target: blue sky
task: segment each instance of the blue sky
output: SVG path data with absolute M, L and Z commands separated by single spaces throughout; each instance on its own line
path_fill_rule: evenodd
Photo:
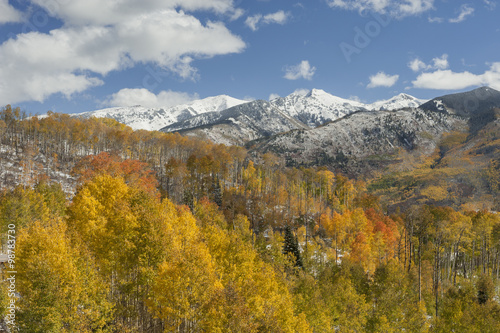
M 458 0 L 291 0 L 129 0 L 111 1 L 89 0 L 0 0 L 0 104 L 18 106 L 32 114 L 42 114 L 49 110 L 64 113 L 72 113 L 125 105 L 168 106 L 216 95 L 225 94 L 242 99 L 268 99 L 273 96 L 285 96 L 299 89 L 319 88 L 337 96 L 369 102 L 388 98 L 403 92 L 422 98 L 429 98 L 486 85 L 500 90 L 500 6 L 493 0 L 462 1 Z

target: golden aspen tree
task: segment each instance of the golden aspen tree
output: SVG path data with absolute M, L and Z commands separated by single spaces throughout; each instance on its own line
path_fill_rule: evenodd
M 369 332 L 400 332 L 404 331 L 417 332 L 426 332 L 430 329 L 426 321 L 426 311 L 420 304 L 418 300 L 418 293 L 413 286 L 411 280 L 399 262 L 395 260 L 392 260 L 377 267 L 373 277 L 373 282 L 370 288 L 373 308 L 369 315 L 367 326 Z
M 222 213 L 217 211 L 217 205 L 202 200 L 195 208 L 196 215 L 200 220 L 207 245 L 214 260 L 217 273 L 222 278 L 222 282 L 225 287 L 230 286 L 245 302 L 251 318 L 242 318 L 242 320 L 251 320 L 259 331 L 286 332 L 309 332 L 310 330 L 304 316 L 294 314 L 292 297 L 288 290 L 286 285 L 276 274 L 273 268 L 262 260 L 250 243 L 244 242 L 236 231 L 230 231 L 223 229 L 209 217 L 216 213 L 218 220 L 224 219 Z
M 133 191 L 127 186 L 122 178 L 115 178 L 108 175 L 100 175 L 84 185 L 74 198 L 73 203 L 70 207 L 68 224 L 78 232 L 82 239 L 94 252 L 96 258 L 102 269 L 104 274 L 110 274 L 125 271 L 125 267 L 129 261 L 129 256 L 135 248 L 133 240 L 136 234 L 137 220 L 131 209 L 129 201 Z
M 215 271 L 215 267 L 208 248 L 202 240 L 202 236 L 193 216 L 185 207 L 177 208 L 165 198 L 164 208 L 168 213 L 167 250 L 165 261 L 160 265 L 158 273 L 154 280 L 151 293 L 148 301 L 148 305 L 155 315 L 164 320 L 168 330 L 173 330 L 187 332 L 203 330 L 209 324 L 206 320 L 207 314 L 210 310 L 210 305 L 216 294 L 223 288 Z
M 16 286 L 20 295 L 18 318 L 21 330 L 32 332 L 104 332 L 112 319 L 112 309 L 106 298 L 107 289 L 93 269 L 91 263 L 85 263 L 72 246 L 67 235 L 65 223 L 59 220 L 53 220 L 43 223 L 36 221 L 28 227 L 21 230 L 17 242 L 18 246 L 17 255 L 17 274 Z

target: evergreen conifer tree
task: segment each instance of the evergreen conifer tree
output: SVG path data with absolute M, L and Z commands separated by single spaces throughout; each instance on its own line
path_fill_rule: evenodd
M 297 239 L 294 235 L 289 225 L 288 224 L 285 228 L 283 254 L 292 254 L 295 258 L 295 266 L 298 267 L 302 268 L 303 266 L 300 254 L 300 252 Z

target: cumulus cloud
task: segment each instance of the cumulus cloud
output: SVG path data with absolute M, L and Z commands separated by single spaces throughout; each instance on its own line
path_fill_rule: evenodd
M 486 85 L 496 89 L 500 89 L 500 62 L 491 64 L 490 69 L 481 74 L 474 74 L 468 71 L 462 72 L 454 72 L 450 70 L 437 70 L 433 72 L 425 73 L 420 74 L 412 83 L 414 88 L 432 89 L 441 90 L 457 90 L 477 86 Z
M 449 22 L 452 23 L 458 23 L 463 22 L 466 18 L 474 13 L 475 9 L 465 4 L 460 7 L 460 11 L 459 15 L 455 18 L 449 19 Z
M 132 67 L 139 63 L 152 63 L 188 79 L 196 77 L 196 70 L 191 63 L 198 58 L 208 58 L 225 54 L 242 52 L 246 44 L 237 36 L 228 30 L 223 23 L 207 21 L 204 25 L 195 17 L 184 12 L 165 8 L 173 5 L 189 10 L 210 10 L 220 13 L 231 13 L 231 1 L 219 0 L 155 1 L 122 0 L 132 7 L 116 6 L 115 2 L 103 2 L 95 0 L 73 0 L 70 5 L 66 0 L 58 6 L 46 7 L 49 14 L 63 19 L 66 25 L 49 33 L 33 32 L 18 35 L 0 45 L 0 76 L 9 78 L 8 84 L 0 82 L 0 104 L 15 103 L 26 101 L 43 101 L 52 94 L 61 93 L 67 97 L 103 83 L 103 77 L 112 71 L 117 71 Z M 102 15 L 116 8 L 117 14 Z M 43 7 L 48 1 L 36 0 Z M 134 15 L 132 8 L 136 8 L 138 14 Z
M 124 88 L 108 97 L 104 104 L 111 107 L 130 106 L 140 105 L 146 107 L 169 107 L 188 103 L 199 98 L 198 94 L 190 94 L 183 92 L 165 91 L 155 94 L 144 88 L 134 89 Z
M 32 0 L 32 2 L 43 8 L 51 15 L 59 18 L 69 25 L 111 25 L 122 23 L 131 18 L 135 18 L 164 10 L 174 10 L 179 9 L 190 12 L 195 11 L 210 11 L 221 14 L 233 15 L 240 10 L 234 8 L 233 0 L 124 0 L 117 1 L 85 0 L 59 1 L 55 5 L 53 1 L 41 0 Z
M 330 7 L 348 10 L 357 10 L 361 12 L 366 11 L 373 11 L 379 13 L 388 14 L 393 17 L 400 18 L 417 15 L 425 12 L 433 8 L 434 0 L 327 0 Z
M 8 0 L 0 0 L 0 24 L 16 22 L 20 22 L 22 20 L 22 16 L 20 12 L 18 11 L 8 3 Z
M 447 54 L 443 54 L 441 57 L 437 58 L 433 58 L 433 68 L 439 69 L 444 70 L 442 69 L 447 69 L 449 66 L 448 60 L 448 56 Z
M 428 65 L 424 62 L 418 58 L 413 59 L 413 60 L 408 63 L 408 67 L 413 71 L 416 72 L 428 70 L 439 69 L 444 70 L 442 69 L 446 69 L 449 67 L 448 56 L 447 54 L 444 54 L 440 57 L 436 57 L 432 59 L 432 65 Z
M 290 13 L 287 13 L 282 10 L 271 14 L 263 15 L 259 14 L 247 17 L 245 24 L 253 31 L 258 30 L 260 26 L 265 25 L 271 24 L 273 23 L 282 25 L 286 23 L 290 16 Z
M 381 71 L 376 74 L 369 77 L 370 81 L 370 82 L 367 86 L 367 88 L 386 87 L 392 87 L 398 80 L 399 79 L 399 75 L 389 75 Z
M 316 68 L 311 66 L 309 62 L 310 61 L 305 60 L 303 61 L 297 65 L 291 66 L 287 66 L 285 69 L 285 74 L 284 78 L 288 79 L 289 80 L 296 80 L 302 78 L 308 80 L 312 80 L 316 70 Z
M 423 61 L 417 58 L 415 58 L 415 59 L 409 62 L 408 67 L 413 70 L 411 71 L 417 72 L 427 69 L 428 67 Z

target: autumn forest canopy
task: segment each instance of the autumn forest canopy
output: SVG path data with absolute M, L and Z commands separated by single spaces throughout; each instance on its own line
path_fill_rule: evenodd
M 220 145 L 175 134 L 137 130 L 109 119 L 81 119 L 55 113 L 42 118 L 24 116 L 20 110 L 7 106 L 0 111 L 0 150 L 1 164 L 0 223 L 4 253 L 8 247 L 8 229 L 16 228 L 16 324 L 22 332 L 436 332 L 500 332 L 499 278 L 500 274 L 500 217 L 496 211 L 500 189 L 500 161 L 492 159 L 485 162 L 485 169 L 471 171 L 472 160 L 486 155 L 466 156 L 466 148 L 476 145 L 464 133 L 447 133 L 433 154 L 368 178 L 361 175 L 352 179 L 329 167 L 287 167 L 281 157 L 271 154 L 259 154 L 241 147 Z M 0 296 L 2 317 L 9 313 L 7 270 L 4 265 Z M 483 149 L 499 149 L 490 142 L 498 142 L 498 130 L 478 133 L 491 143 Z M 400 150 L 398 160 L 407 154 Z

